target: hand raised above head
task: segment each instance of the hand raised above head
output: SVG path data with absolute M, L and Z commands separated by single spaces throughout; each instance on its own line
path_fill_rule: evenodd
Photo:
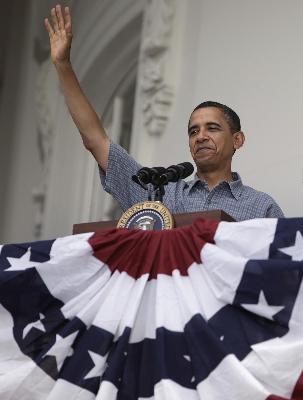
M 48 32 L 50 40 L 51 52 L 51 59 L 54 64 L 58 64 L 70 61 L 70 51 L 72 39 L 72 23 L 71 14 L 69 8 L 65 7 L 63 13 L 60 5 L 56 5 L 56 7 L 51 9 L 51 24 L 47 17 L 44 21 L 45 26 Z

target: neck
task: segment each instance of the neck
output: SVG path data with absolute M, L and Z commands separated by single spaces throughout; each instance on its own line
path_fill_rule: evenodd
M 206 181 L 208 185 L 209 189 L 213 189 L 216 186 L 221 182 L 225 181 L 230 182 L 232 181 L 232 174 L 230 168 L 229 170 L 221 171 L 202 171 L 198 169 L 197 172 L 198 177 L 202 180 Z

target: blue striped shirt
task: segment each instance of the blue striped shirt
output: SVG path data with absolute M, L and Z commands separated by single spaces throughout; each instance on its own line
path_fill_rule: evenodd
M 165 194 L 163 198 L 163 203 L 169 208 L 172 213 L 181 213 L 219 209 L 224 211 L 238 221 L 256 218 L 277 218 L 284 217 L 282 210 L 273 199 L 267 194 L 256 190 L 248 186 L 244 186 L 238 173 L 232 172 L 233 182 L 222 182 L 211 190 L 208 187 L 207 182 L 200 180 L 197 175 L 190 181 L 181 180 L 176 183 L 169 183 L 165 188 Z M 148 200 L 148 193 L 130 179 L 142 166 L 138 163 L 120 146 L 111 141 L 106 175 L 99 167 L 101 181 L 104 189 L 114 197 L 122 209 L 124 211 L 136 203 Z

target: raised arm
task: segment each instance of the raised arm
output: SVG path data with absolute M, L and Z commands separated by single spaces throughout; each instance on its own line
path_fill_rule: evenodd
M 109 149 L 109 139 L 98 116 L 85 95 L 80 85 L 72 66 L 70 59 L 70 52 L 72 40 L 72 21 L 69 8 L 65 7 L 63 12 L 60 5 L 55 6 L 57 7 L 51 9 L 51 23 L 46 17 L 45 26 L 49 35 L 51 50 L 51 59 L 56 69 L 68 108 L 73 119 L 81 135 L 85 147 L 91 152 L 103 171 L 106 171 Z

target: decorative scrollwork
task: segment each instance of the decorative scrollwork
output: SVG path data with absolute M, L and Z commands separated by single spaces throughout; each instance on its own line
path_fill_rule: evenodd
M 39 70 L 37 78 L 36 91 L 36 111 L 37 120 L 36 124 L 37 134 L 37 145 L 41 162 L 42 174 L 42 178 L 40 182 L 32 191 L 32 197 L 37 206 L 37 209 L 34 222 L 34 236 L 38 239 L 41 237 L 43 225 L 43 219 L 47 190 L 47 186 L 49 172 L 50 162 L 52 151 L 53 133 L 54 129 L 53 124 L 51 104 L 49 97 L 49 93 L 46 87 L 49 75 L 52 71 L 52 67 L 49 58 L 42 57 L 43 59 L 39 58 L 39 60 L 36 58 L 39 63 Z
M 145 16 L 145 20 L 141 56 L 141 61 L 142 69 L 140 83 L 141 87 L 143 120 L 148 132 L 153 135 L 158 135 L 163 133 L 168 119 L 169 111 L 173 98 L 173 89 L 171 84 L 167 82 L 166 68 L 168 57 L 168 51 L 172 35 L 173 25 L 173 20 L 175 12 L 175 0 L 150 0 L 147 5 Z

